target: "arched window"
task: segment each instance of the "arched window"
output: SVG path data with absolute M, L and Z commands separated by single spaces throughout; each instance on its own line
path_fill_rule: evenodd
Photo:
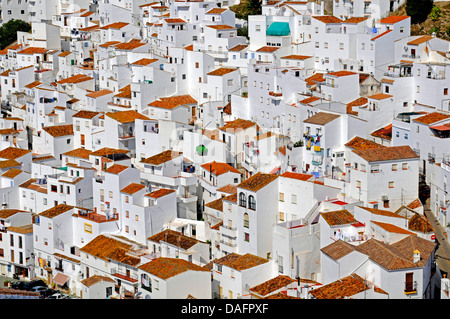
M 247 208 L 254 210 L 256 210 L 256 201 L 253 195 L 250 195 L 248 198 L 249 203 L 249 207 Z
M 244 216 L 243 221 L 244 227 L 249 228 L 249 217 L 247 213 L 244 213 Z
M 246 207 L 246 196 L 242 191 L 239 195 L 239 205 L 242 207 Z

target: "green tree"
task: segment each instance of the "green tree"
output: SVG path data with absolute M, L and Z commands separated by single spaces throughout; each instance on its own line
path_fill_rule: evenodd
M 435 5 L 434 5 L 429 16 L 430 16 L 430 18 L 434 21 L 438 20 L 441 15 L 441 8 Z
M 406 14 L 411 17 L 411 23 L 416 24 L 416 23 L 420 23 L 426 20 L 431 11 L 433 7 L 433 0 L 407 0 L 406 5 Z
M 17 40 L 17 32 L 19 31 L 28 32 L 31 30 L 31 26 L 29 23 L 22 20 L 16 19 L 12 19 L 0 26 L 0 49 L 3 49 L 11 44 Z
M 251 15 L 260 15 L 262 11 L 262 5 L 261 0 L 243 0 L 237 5 L 230 7 L 230 11 L 231 10 L 236 13 L 236 18 L 244 20 L 248 20 L 248 16 Z

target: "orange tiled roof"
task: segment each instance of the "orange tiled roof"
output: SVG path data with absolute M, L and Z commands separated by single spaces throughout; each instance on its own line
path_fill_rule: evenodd
M 221 211 L 223 211 L 223 202 L 222 198 L 220 198 L 215 200 L 214 200 L 205 204 L 206 207 L 216 210 Z
M 319 299 L 341 299 L 350 298 L 354 296 L 372 288 L 373 284 L 356 274 L 353 274 L 346 277 L 337 280 L 331 283 L 321 287 L 311 290 L 310 293 L 314 298 Z M 375 291 L 379 293 L 386 294 L 388 293 L 377 287 L 374 287 Z
M 257 124 L 254 122 L 250 121 L 239 118 L 238 118 L 235 120 L 230 122 L 219 128 L 220 130 L 225 131 L 233 131 L 239 129 L 245 130 L 246 129 L 254 126 Z
M 21 169 L 13 168 L 11 168 L 2 174 L 1 176 L 7 178 L 14 178 L 23 172 Z
M 91 80 L 93 80 L 93 78 L 84 74 L 78 74 L 61 80 L 56 82 L 56 83 L 60 84 L 71 83 L 73 84 Z
M 394 15 L 392 16 L 391 16 L 381 19 L 379 22 L 383 24 L 393 24 L 404 20 L 411 17 L 407 16 L 402 16 Z
M 432 39 L 433 39 L 433 37 L 429 35 L 426 35 L 418 37 L 413 40 L 408 42 L 407 44 L 410 45 L 418 45 L 426 42 Z
M 106 42 L 102 44 L 98 45 L 100 46 L 98 47 L 107 48 L 111 46 L 115 45 L 122 42 L 118 41 L 109 41 L 107 42 Z
M 424 124 L 431 124 L 450 118 L 450 115 L 438 112 L 433 112 L 417 118 L 416 118 L 412 121 L 418 122 Z
M 197 104 L 197 101 L 190 95 L 176 95 L 178 96 L 164 97 L 163 97 L 158 100 L 152 102 L 148 104 L 150 106 L 167 109 L 173 109 L 179 106 L 194 104 Z
M 386 147 L 385 146 L 372 141 L 358 136 L 355 136 L 355 137 L 345 144 L 345 146 L 346 146 L 353 149 L 370 149 L 375 148 Z
M 54 137 L 58 137 L 72 135 L 74 134 L 73 128 L 73 124 L 69 124 L 65 125 L 57 125 L 45 127 L 42 129 L 50 135 Z
M 208 25 L 206 26 L 217 30 L 232 30 L 237 28 L 227 25 Z
M 315 73 L 315 74 L 305 79 L 306 84 L 310 86 L 317 84 L 315 83 L 317 82 L 321 82 L 325 81 L 324 74 L 322 73 Z
M 179 152 L 171 150 L 167 150 L 147 158 L 141 161 L 143 163 L 155 165 L 160 165 L 166 162 L 178 157 L 182 155 L 182 152 Z
M 68 211 L 72 210 L 75 207 L 68 205 L 64 204 L 60 204 L 40 213 L 39 216 L 47 217 L 48 218 L 52 218 L 57 216 Z
M 420 157 L 408 146 L 398 146 L 394 147 L 386 147 L 371 149 L 352 150 L 353 152 L 367 161 L 370 162 L 386 161 L 404 159 L 417 159 Z
M 388 140 L 391 140 L 392 136 L 392 124 L 390 124 L 385 127 L 379 129 L 371 133 L 372 136 L 377 137 Z
M 422 204 L 419 199 L 415 199 L 415 200 L 411 202 L 411 203 L 406 206 L 407 207 L 411 209 L 415 209 L 423 206 L 422 205 Z
M 111 29 L 120 29 L 128 25 L 129 25 L 129 23 L 121 22 L 116 22 L 114 23 L 113 23 L 106 25 L 100 28 L 104 30 Z
M 149 197 L 157 199 L 159 198 L 175 192 L 176 191 L 172 189 L 160 188 L 160 189 L 153 191 L 152 192 L 145 195 L 147 197 Z
M 377 93 L 379 94 L 375 94 L 367 97 L 370 99 L 372 99 L 381 100 L 386 99 L 391 97 L 393 96 L 388 94 L 382 93 Z
M 121 123 L 128 123 L 133 122 L 138 119 L 146 120 L 150 120 L 147 116 L 143 115 L 138 112 L 134 110 L 126 110 L 128 111 L 110 112 L 106 113 L 107 116 Z
M 21 54 L 43 54 L 50 51 L 44 48 L 36 47 L 28 47 L 16 53 Z
M 94 275 L 82 280 L 81 279 L 81 283 L 87 287 L 90 287 L 98 283 L 103 282 L 107 282 L 114 283 L 115 285 L 115 280 L 109 277 L 97 275 Z
M 8 147 L 0 151 L 0 158 L 13 160 L 23 156 L 31 152 L 30 150 L 21 149 L 21 148 L 12 147 Z
M 25 211 L 17 209 L 4 209 L 0 210 L 0 218 L 5 219 L 10 217 L 16 214 L 21 212 L 25 212 Z
M 0 161 L 0 168 L 7 168 L 18 167 L 22 165 L 14 159 L 10 159 L 8 160 Z
M 329 212 L 325 212 L 320 214 L 322 217 L 330 226 L 345 225 L 356 223 L 357 221 L 349 211 L 344 209 L 344 210 L 333 211 Z
M 305 60 L 313 57 L 314 56 L 298 55 L 289 55 L 287 56 L 281 57 L 281 59 L 286 59 L 301 60 Z
M 115 44 L 115 49 L 120 50 L 132 50 L 145 45 L 147 44 L 145 42 L 135 41 L 133 39 L 128 42 L 123 42 L 116 45 Z
M 103 90 L 96 91 L 86 94 L 87 97 L 95 98 L 109 94 L 113 93 L 113 91 L 106 89 L 101 89 Z
M 218 192 L 221 192 L 229 194 L 235 194 L 237 190 L 237 186 L 235 185 L 230 184 L 223 186 L 217 189 Z
M 81 110 L 74 114 L 72 117 L 88 119 L 91 119 L 100 114 L 99 112 L 90 111 L 86 110 Z
M 227 8 L 220 8 L 216 7 L 206 12 L 205 14 L 220 14 L 227 10 Z
M 396 218 L 400 218 L 405 219 L 405 217 L 401 215 L 391 212 L 391 211 L 379 209 L 366 207 L 361 206 L 357 206 L 359 207 L 370 212 L 371 213 L 376 215 L 392 217 Z
M 311 180 L 314 176 L 315 175 L 307 174 L 292 172 L 286 172 L 279 176 L 283 177 L 295 179 L 305 181 Z
M 241 51 L 248 47 L 248 45 L 243 44 L 239 44 L 235 46 L 232 48 L 228 50 L 230 51 Z
M 264 46 L 255 51 L 260 52 L 270 52 L 270 53 L 278 50 L 281 47 L 273 46 Z
M 326 16 L 315 16 L 311 17 L 313 18 L 327 24 L 337 23 L 341 23 L 344 22 L 340 19 L 334 16 L 328 15 L 324 15 Z
M 349 71 L 346 71 L 342 70 L 344 71 L 339 71 L 327 73 L 326 75 L 334 76 L 339 77 L 347 76 L 352 75 L 358 74 L 357 73 Z
M 318 113 L 304 120 L 303 122 L 306 123 L 314 124 L 319 125 L 325 125 L 330 122 L 340 117 L 340 115 L 336 114 L 329 113 L 323 112 L 318 112 Z
M 5 129 L 0 129 L 0 135 L 4 135 L 17 134 L 19 133 L 19 131 L 14 129 L 15 128 L 7 128 Z
M 93 152 L 92 151 L 92 155 L 97 156 L 104 156 L 116 154 L 125 154 L 129 153 L 129 150 L 122 149 L 118 149 L 106 147 L 105 147 Z
M 78 148 L 64 153 L 61 155 L 67 156 L 80 158 L 89 159 L 89 155 L 93 154 L 92 153 L 92 151 L 82 148 Z
M 103 235 L 99 235 L 93 239 L 87 244 L 79 249 L 81 251 L 106 261 L 112 260 L 129 265 L 133 266 L 137 266 L 140 262 L 140 258 L 128 254 L 128 252 L 132 252 L 132 245 L 108 236 Z
M 35 81 L 31 82 L 29 84 L 25 85 L 25 87 L 30 89 L 35 87 L 41 85 L 42 83 L 38 81 Z
M 286 289 L 288 285 L 292 284 L 292 283 L 296 282 L 296 280 L 284 275 L 278 275 L 277 277 L 273 278 L 253 287 L 248 290 L 252 293 L 258 294 L 256 295 L 263 297 L 275 292 L 276 291 L 282 289 Z
M 392 32 L 392 30 L 388 30 L 378 35 L 371 39 L 372 41 L 382 37 L 383 36 L 391 32 Z
M 268 174 L 258 172 L 258 173 L 252 176 L 240 183 L 240 184 L 236 187 L 241 188 L 255 192 L 266 186 L 276 179 L 277 179 L 278 175 Z
M 145 66 L 158 61 L 160 60 L 156 59 L 151 59 L 147 58 L 143 58 L 141 59 L 136 61 L 130 64 L 135 65 L 145 65 Z
M 408 227 L 411 231 L 418 232 L 426 234 L 430 233 L 434 233 L 435 231 L 433 227 L 427 218 L 424 216 L 416 213 L 409 219 L 408 223 Z
M 130 183 L 130 184 L 122 189 L 121 192 L 128 194 L 133 194 L 145 188 L 146 187 L 142 184 L 134 183 Z
M 184 49 L 189 51 L 193 51 L 193 44 L 189 45 L 185 47 L 184 48 Z
M 163 242 L 176 246 L 185 250 L 188 250 L 195 245 L 201 241 L 194 238 L 184 235 L 180 232 L 169 229 L 166 229 L 148 238 L 147 240 L 158 243 Z
M 364 21 L 368 19 L 368 17 L 351 17 L 343 21 L 343 23 L 347 23 L 356 24 Z
M 207 75 L 218 76 L 222 76 L 227 74 L 238 70 L 238 68 L 228 68 L 222 67 L 207 73 Z
M 178 18 L 171 18 L 167 19 L 164 19 L 165 22 L 169 24 L 174 24 L 185 23 L 187 22 L 182 19 Z
M 380 222 L 378 221 L 372 220 L 371 223 L 372 223 L 387 231 L 387 232 L 401 234 L 415 235 L 414 233 L 405 229 L 389 223 Z
M 231 172 L 240 174 L 240 172 L 236 169 L 227 163 L 213 161 L 213 162 L 202 164 L 201 167 L 206 170 L 217 176 L 221 175 L 228 172 Z
M 229 267 L 238 271 L 246 270 L 269 262 L 269 260 L 252 254 L 248 253 L 244 255 L 240 255 L 235 253 L 232 253 L 224 257 L 230 256 L 227 258 L 223 257 L 214 261 L 214 263 L 223 265 Z
M 139 266 L 138 268 L 155 276 L 161 279 L 166 280 L 170 278 L 178 275 L 187 271 L 196 271 L 209 272 L 208 268 L 202 267 L 182 259 L 176 258 L 168 258 L 160 257 L 145 264 Z
M 126 166 L 118 164 L 114 164 L 105 170 L 103 171 L 106 173 L 116 174 L 116 175 L 122 172 L 128 168 L 128 166 Z

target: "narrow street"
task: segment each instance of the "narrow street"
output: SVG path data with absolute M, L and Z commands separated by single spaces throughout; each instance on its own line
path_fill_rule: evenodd
M 450 245 L 447 239 L 445 231 L 442 225 L 438 221 L 431 210 L 429 208 L 429 200 L 428 198 L 424 206 L 424 213 L 435 230 L 436 241 L 438 242 L 438 247 L 435 254 L 436 258 L 436 262 L 438 266 L 442 273 L 449 274 L 450 270 Z

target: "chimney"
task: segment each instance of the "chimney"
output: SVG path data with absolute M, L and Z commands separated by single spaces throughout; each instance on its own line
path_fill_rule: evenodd
M 416 263 L 419 261 L 420 261 L 421 257 L 420 255 L 420 251 L 416 250 L 413 253 L 413 262 Z

